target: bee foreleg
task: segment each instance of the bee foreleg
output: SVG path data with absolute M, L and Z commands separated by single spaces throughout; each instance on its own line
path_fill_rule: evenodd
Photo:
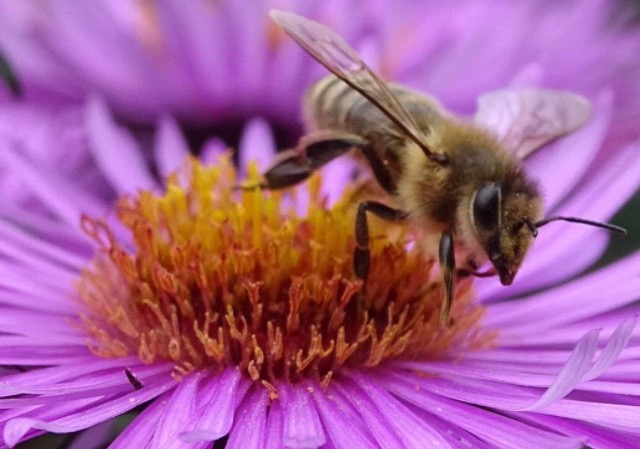
M 365 146 L 367 142 L 358 136 L 343 132 L 337 131 L 324 130 L 312 133 L 302 138 L 296 148 L 281 152 L 272 166 L 264 175 L 264 187 L 271 189 L 278 189 L 293 186 L 305 180 L 315 171 L 337 157 L 342 155 L 357 147 Z
M 449 232 L 444 232 L 441 237 L 439 245 L 439 262 L 444 282 L 444 296 L 440 311 L 440 321 L 443 326 L 448 326 L 450 321 L 450 314 L 453 296 L 454 282 L 455 263 L 454 244 L 452 234 Z
M 370 212 L 383 219 L 390 221 L 399 221 L 403 220 L 407 217 L 407 213 L 398 209 L 394 209 L 381 203 L 370 201 L 366 201 L 359 204 L 356 216 L 355 227 L 356 247 L 354 253 L 353 265 L 356 276 L 366 281 L 369 272 L 370 264 L 369 235 L 367 212 Z

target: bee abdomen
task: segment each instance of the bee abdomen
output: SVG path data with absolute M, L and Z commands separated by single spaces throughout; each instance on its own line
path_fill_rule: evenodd
M 342 80 L 332 75 L 323 78 L 311 87 L 307 94 L 305 103 L 307 127 L 321 129 L 335 129 L 348 131 L 361 134 L 363 130 L 364 119 L 375 118 L 379 120 L 380 112 L 368 100 Z

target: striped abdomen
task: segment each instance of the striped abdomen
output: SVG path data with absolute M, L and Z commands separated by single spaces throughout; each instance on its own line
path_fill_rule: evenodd
M 400 132 L 395 126 L 379 109 L 358 92 L 334 75 L 330 75 L 321 79 L 309 89 L 305 98 L 305 121 L 309 130 L 320 129 L 330 129 L 347 131 L 366 138 L 372 134 L 377 135 L 388 133 L 399 136 Z M 441 118 L 442 108 L 436 101 L 422 94 L 410 90 L 400 85 L 389 83 L 388 87 L 412 115 L 419 125 L 423 125 L 425 132 Z

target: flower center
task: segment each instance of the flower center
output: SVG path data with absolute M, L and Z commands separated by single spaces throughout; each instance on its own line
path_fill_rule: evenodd
M 370 368 L 390 359 L 438 359 L 486 345 L 491 336 L 478 328 L 483 308 L 473 303 L 469 280 L 457 284 L 450 328 L 441 327 L 438 312 L 443 295 L 442 284 L 434 269 L 434 259 L 423 254 L 407 227 L 371 220 L 371 269 L 366 285 L 353 274 L 354 228 L 354 204 L 346 200 L 329 209 L 319 192 L 320 178 L 315 176 L 308 184 L 285 193 L 256 190 L 243 192 L 234 191 L 235 173 L 228 157 L 215 166 L 205 167 L 191 159 L 184 174 L 172 176 L 163 195 L 146 192 L 119 200 L 116 208 L 117 216 L 126 231 L 111 229 L 103 220 L 83 218 L 83 228 L 100 245 L 95 258 L 76 284 L 84 311 L 80 319 L 93 338 L 92 350 L 102 357 L 122 357 L 135 354 L 145 363 L 168 359 L 176 363 L 176 374 L 203 368 L 220 370 L 235 364 L 253 379 L 271 388 L 278 379 L 294 381 L 311 376 L 326 384 L 342 367 Z M 309 192 L 308 211 L 299 215 L 293 206 L 304 189 Z M 249 182 L 258 178 L 253 167 Z

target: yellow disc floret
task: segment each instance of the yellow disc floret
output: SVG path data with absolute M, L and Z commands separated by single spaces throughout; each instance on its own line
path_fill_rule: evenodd
M 457 356 L 463 350 L 485 345 L 490 337 L 477 326 L 483 309 L 471 302 L 470 281 L 457 285 L 450 328 L 440 326 L 438 315 L 443 288 L 431 257 L 412 244 L 414 237 L 408 229 L 397 225 L 393 232 L 386 232 L 384 223 L 373 221 L 371 233 L 372 265 L 366 286 L 353 275 L 352 256 L 354 249 L 354 210 L 348 199 L 328 209 L 319 191 L 321 180 L 316 176 L 303 187 L 282 193 L 259 190 L 237 192 L 234 169 L 228 157 L 208 168 L 191 159 L 184 171 L 171 177 L 163 194 L 146 191 L 120 199 L 116 208 L 118 220 L 126 231 L 112 229 L 101 219 L 83 218 L 83 228 L 98 244 L 97 254 L 76 285 L 84 310 L 81 319 L 92 338 L 91 349 L 102 357 L 138 356 L 144 363 L 166 360 L 175 362 L 177 374 L 203 368 L 218 371 L 236 365 L 252 378 L 271 388 L 279 378 L 293 382 L 311 376 L 325 383 L 344 366 L 363 369 L 374 367 L 390 359 L 434 359 Z M 298 208 L 303 192 L 310 198 L 303 214 Z M 253 167 L 248 182 L 258 179 Z

